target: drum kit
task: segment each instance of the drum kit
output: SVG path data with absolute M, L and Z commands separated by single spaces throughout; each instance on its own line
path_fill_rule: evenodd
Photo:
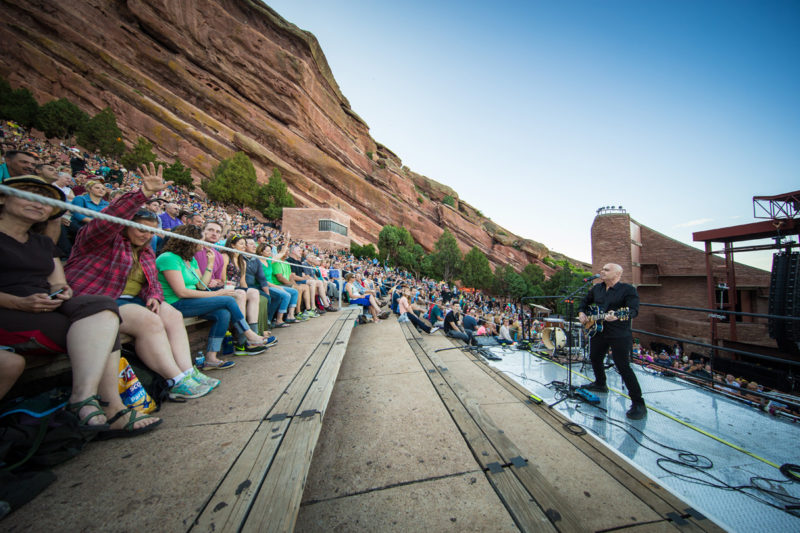
M 545 348 L 555 354 L 557 352 L 565 352 L 567 345 L 567 334 L 570 324 L 562 318 L 544 318 L 544 326 L 541 330 L 541 341 Z M 581 353 L 584 349 L 584 337 L 582 333 L 583 330 L 579 322 L 572 323 L 572 331 L 575 338 L 574 345 L 572 349 L 572 353 Z

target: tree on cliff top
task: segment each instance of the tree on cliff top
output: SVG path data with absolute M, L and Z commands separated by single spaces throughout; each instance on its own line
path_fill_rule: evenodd
M 462 267 L 461 280 L 466 287 L 478 289 L 488 289 L 491 287 L 493 275 L 488 259 L 484 253 L 474 246 L 465 256 Z
M 143 137 L 137 137 L 137 142 L 131 150 L 123 155 L 120 159 L 121 164 L 128 169 L 135 169 L 143 165 L 156 161 L 157 157 L 155 153 L 152 151 L 153 145 Z
M 279 169 L 274 168 L 267 184 L 263 186 L 259 189 L 259 208 L 264 216 L 271 220 L 277 220 L 282 218 L 282 211 L 284 207 L 295 207 L 295 202 L 282 177 Z
M 449 230 L 445 230 L 435 244 L 434 250 L 431 256 L 432 265 L 436 275 L 446 282 L 458 277 L 463 257 L 455 238 Z
M 81 126 L 89 120 L 88 115 L 82 111 L 74 104 L 64 97 L 57 100 L 53 100 L 40 107 L 36 119 L 36 127 L 44 133 L 49 138 L 56 137 L 63 138 L 67 138 L 74 134 Z
M 118 157 L 123 154 L 125 146 L 121 139 L 122 133 L 117 125 L 116 117 L 111 109 L 107 107 L 85 122 L 77 131 L 77 142 L 91 152 L 97 151 L 103 156 Z
M 240 206 L 255 206 L 258 200 L 259 188 L 257 181 L 255 169 L 249 157 L 243 152 L 237 152 L 233 157 L 223 160 L 214 170 L 211 179 L 202 181 L 201 187 L 208 195 L 211 200 L 226 203 L 230 203 Z
M 6 119 L 16 122 L 26 128 L 34 127 L 39 108 L 38 103 L 31 92 L 25 88 L 21 88 L 13 90 L 5 79 L 0 78 L 0 118 Z
M 399 264 L 398 260 L 400 249 L 404 247 L 411 248 L 414 244 L 413 238 L 406 228 L 397 227 L 392 225 L 387 225 L 382 228 L 378 240 L 379 257 L 381 261 L 386 261 L 395 266 Z

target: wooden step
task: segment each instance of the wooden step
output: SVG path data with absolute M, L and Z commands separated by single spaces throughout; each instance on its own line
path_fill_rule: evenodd
M 324 416 L 355 321 L 361 309 L 344 309 L 276 403 L 266 414 L 252 437 L 196 519 L 191 531 L 293 531 L 313 454 L 322 426 Z

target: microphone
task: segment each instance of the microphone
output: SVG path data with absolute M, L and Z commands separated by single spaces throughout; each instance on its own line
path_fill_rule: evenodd
M 591 281 L 595 279 L 597 279 L 601 277 L 600 274 L 595 274 L 591 276 L 583 279 L 583 282 L 586 282 Z

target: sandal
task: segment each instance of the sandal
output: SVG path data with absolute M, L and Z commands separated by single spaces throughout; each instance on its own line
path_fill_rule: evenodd
M 236 363 L 233 361 L 225 361 L 221 360 L 217 362 L 212 362 L 205 360 L 204 370 L 209 371 L 207 370 L 227 369 L 233 367 Z
M 278 323 L 274 324 L 274 327 L 277 328 L 285 328 L 290 327 L 290 324 L 286 322 L 281 322 L 283 323 Z
M 101 409 L 100 398 L 97 394 L 87 398 L 82 401 L 74 403 L 69 403 L 65 406 L 66 411 L 72 414 L 79 419 L 78 423 L 81 430 L 91 432 L 99 432 L 108 431 L 110 427 L 109 423 L 92 425 L 88 422 L 93 418 L 100 415 L 105 415 L 105 412 Z M 87 415 L 82 419 L 79 418 L 79 411 L 87 405 L 96 408 L 96 410 Z
M 99 433 L 97 440 L 106 440 L 114 438 L 125 438 L 137 436 L 151 431 L 160 425 L 164 421 L 160 419 L 153 423 L 140 428 L 133 428 L 136 422 L 149 418 L 155 418 L 150 415 L 141 413 L 132 408 L 128 407 L 116 413 L 112 418 L 108 420 L 109 425 L 126 415 L 130 413 L 129 418 L 123 429 L 112 429 Z

